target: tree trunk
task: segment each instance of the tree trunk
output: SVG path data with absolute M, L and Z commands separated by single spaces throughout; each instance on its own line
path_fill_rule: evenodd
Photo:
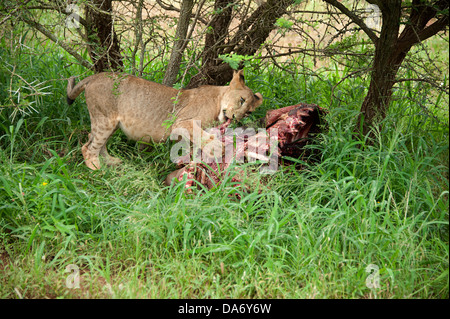
M 123 70 L 123 63 L 120 51 L 120 45 L 114 30 L 112 15 L 112 0 L 92 0 L 90 5 L 86 5 L 86 21 L 87 25 L 86 30 L 88 49 L 89 54 L 94 64 L 94 68 L 96 72 L 102 72 L 108 70 Z
M 373 67 L 371 73 L 371 79 L 368 92 L 363 102 L 357 124 L 354 131 L 363 136 L 369 135 L 373 138 L 373 133 L 372 129 L 378 125 L 386 116 L 391 99 L 393 86 L 396 82 L 396 75 L 402 63 L 412 46 L 434 35 L 448 26 L 448 5 L 447 1 L 438 1 L 433 4 L 428 3 L 421 0 L 413 0 L 408 22 L 399 36 L 402 8 L 402 0 L 382 0 L 375 1 L 380 8 L 382 13 L 383 22 L 380 36 L 375 42 L 375 53 Z M 446 8 L 447 14 L 442 16 L 430 25 L 427 26 L 439 11 L 444 12 Z
M 175 82 L 179 71 L 183 53 L 187 41 L 186 37 L 189 25 L 190 18 L 192 13 L 193 5 L 193 0 L 183 0 L 181 7 L 179 20 L 177 25 L 176 36 L 176 41 L 172 49 L 170 58 L 163 82 L 164 85 L 172 86 Z
M 223 85 L 229 81 L 230 81 L 233 75 L 233 71 L 229 65 L 221 63 L 223 62 L 217 57 L 222 53 L 223 49 L 219 49 L 218 47 L 225 44 L 229 31 L 229 27 L 232 16 L 232 5 L 235 0 L 215 0 L 214 11 L 215 13 L 209 24 L 210 30 L 205 37 L 205 45 L 202 54 L 202 67 L 199 73 L 193 77 L 187 87 L 188 88 L 194 88 L 203 85 Z
M 217 57 L 221 54 L 233 52 L 240 55 L 254 55 L 275 27 L 275 22 L 287 12 L 287 8 L 295 2 L 295 0 L 268 0 L 264 2 L 247 18 L 242 21 L 237 32 L 232 39 L 227 40 L 228 30 L 232 15 L 232 0 L 216 0 L 215 5 L 215 11 L 220 13 L 215 14 L 210 23 L 212 30 L 205 38 L 205 45 L 202 57 L 202 67 L 199 73 L 191 79 L 188 88 L 193 88 L 202 85 L 224 85 L 232 79 L 233 71 L 231 67 Z
M 363 103 L 361 109 L 356 130 L 365 136 L 370 130 L 373 124 L 377 123 L 385 118 L 391 97 L 392 93 L 392 88 L 395 82 L 395 77 L 399 67 L 404 57 L 400 58 L 399 54 L 396 50 L 397 39 L 400 25 L 401 7 L 401 0 L 391 0 L 386 4 L 388 8 L 382 8 L 383 22 L 380 36 L 375 45 L 375 51 L 374 62 L 371 74 L 371 79 L 368 91 Z

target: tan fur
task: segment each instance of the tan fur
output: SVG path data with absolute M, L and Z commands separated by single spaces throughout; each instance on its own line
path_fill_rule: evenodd
M 134 76 L 116 73 L 100 73 L 86 78 L 76 85 L 73 77 L 69 79 L 67 90 L 67 97 L 70 104 L 84 90 L 91 121 L 91 132 L 87 143 L 82 146 L 82 152 L 87 166 L 94 170 L 100 168 L 99 154 L 103 157 L 107 165 L 114 165 L 118 164 L 122 161 L 107 154 L 106 142 L 119 126 L 130 139 L 147 142 L 161 142 L 167 139 L 170 135 L 171 130 L 178 128 L 187 128 L 192 139 L 194 128 L 193 120 L 200 120 L 203 129 L 216 121 L 224 122 L 228 118 L 234 118 L 239 120 L 262 103 L 262 97 L 260 93 L 254 94 L 245 84 L 242 70 L 235 73 L 229 86 L 203 86 L 195 89 L 185 90 L 178 90 Z M 221 143 L 213 135 L 203 132 L 202 137 L 202 146 L 211 141 Z M 170 114 L 175 114 L 175 122 L 168 131 L 163 125 L 163 122 L 170 119 Z

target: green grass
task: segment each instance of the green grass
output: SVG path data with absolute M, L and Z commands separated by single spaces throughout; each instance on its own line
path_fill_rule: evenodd
M 48 93 L 33 104 L 37 112 L 11 119 L 11 109 L 2 108 L 0 133 L 0 298 L 448 298 L 448 186 L 449 176 L 448 119 L 443 118 L 439 123 L 429 114 L 420 113 L 420 105 L 407 102 L 414 92 L 398 90 L 383 129 L 373 143 L 352 139 L 352 130 L 368 79 L 349 78 L 333 92 L 337 98 L 331 99 L 331 90 L 341 77 L 341 71 L 323 72 L 321 79 L 297 74 L 286 76 L 274 69 L 258 75 L 250 69 L 246 75 L 249 86 L 265 97 L 264 105 L 252 115 L 249 121 L 264 115 L 266 110 L 301 102 L 316 103 L 329 109 L 329 128 L 312 148 L 319 150 L 320 160 L 312 163 L 301 161 L 302 169 L 294 165 L 280 166 L 276 173 L 269 176 L 249 173 L 249 193 L 227 181 L 215 190 L 186 193 L 182 184 L 164 187 L 162 181 L 175 166 L 169 160 L 170 143 L 158 145 L 148 152 L 142 154 L 135 143 L 127 141 L 122 133 L 115 133 L 109 144 L 110 153 L 123 159 L 123 166 L 91 172 L 83 163 L 81 148 L 89 130 L 89 118 L 83 97 L 70 107 L 65 102 L 65 81 L 52 81 Z M 49 46 L 45 54 L 16 56 L 28 80 L 44 81 L 68 76 L 81 71 L 75 66 L 64 69 L 66 56 L 61 57 L 55 47 Z M 371 263 L 379 268 L 380 288 L 370 289 L 366 287 L 367 267 Z M 76 265 L 80 272 L 80 289 L 67 288 L 66 281 L 73 272 L 65 270 L 68 265 Z M 0 71 L 2 86 L 11 84 L 6 64 Z M 5 90 L 0 96 L 7 105 L 8 94 Z M 7 52 L 1 51 L 1 61 L 7 59 Z M 442 97 L 440 107 L 448 107 Z

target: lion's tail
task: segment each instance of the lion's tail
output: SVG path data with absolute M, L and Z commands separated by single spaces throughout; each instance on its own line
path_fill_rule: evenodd
M 75 86 L 75 76 L 74 78 L 73 76 L 69 78 L 67 88 L 67 103 L 70 105 L 74 102 L 76 98 L 85 88 L 88 83 L 92 80 L 94 76 L 90 76 L 84 79 L 77 84 Z

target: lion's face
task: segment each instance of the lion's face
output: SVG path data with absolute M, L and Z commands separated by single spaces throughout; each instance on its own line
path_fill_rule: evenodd
M 229 87 L 222 100 L 221 111 L 219 115 L 219 119 L 222 123 L 228 119 L 235 119 L 238 121 L 253 111 L 263 103 L 263 96 L 259 93 L 254 94 L 245 84 L 244 80 L 243 71 L 241 70 L 235 73 Z

